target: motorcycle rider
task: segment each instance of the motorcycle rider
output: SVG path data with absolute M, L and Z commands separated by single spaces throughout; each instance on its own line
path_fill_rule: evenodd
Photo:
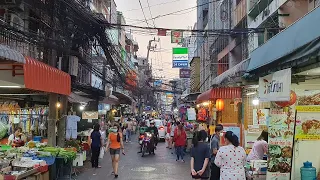
M 155 138 L 154 137 L 155 142 L 155 146 L 157 146 L 158 142 L 159 132 L 158 134 L 158 129 L 159 128 L 155 127 L 155 122 L 152 120 L 150 123 L 150 127 L 147 128 L 146 132 L 148 132 L 153 133 Z

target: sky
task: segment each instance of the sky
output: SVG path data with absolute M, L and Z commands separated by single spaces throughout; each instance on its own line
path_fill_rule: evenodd
M 160 42 L 155 44 L 157 44 L 157 51 L 162 50 L 159 52 L 150 52 L 149 64 L 152 61 L 153 76 L 157 77 L 162 77 L 165 79 L 171 79 L 179 77 L 179 69 L 172 68 L 172 47 L 178 47 L 178 44 L 171 44 L 171 40 L 170 36 L 163 36 L 159 37 L 135 31 L 133 31 L 132 35 L 139 45 L 138 57 L 146 57 L 147 53 L 147 46 L 149 41 L 155 37 L 156 39 L 160 38 Z M 196 6 L 196 0 L 141 0 L 141 2 L 146 18 L 148 21 L 149 26 L 153 26 L 153 23 L 151 19 L 151 13 L 152 17 L 178 11 L 184 9 Z M 181 29 L 189 29 L 194 26 L 194 24 L 196 21 L 196 7 L 194 9 L 155 19 L 154 22 L 156 27 L 160 28 Z M 117 10 L 123 12 L 127 24 L 147 27 L 146 22 L 140 22 L 145 19 L 141 8 L 138 0 L 114 0 L 117 6 Z M 149 10 L 148 2 L 149 2 L 150 8 Z

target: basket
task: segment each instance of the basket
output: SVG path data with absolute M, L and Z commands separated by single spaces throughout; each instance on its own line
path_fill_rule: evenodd
M 43 173 L 48 171 L 49 167 L 48 165 L 43 165 L 45 166 L 35 166 L 36 169 L 37 167 L 38 172 L 39 172 Z
M 33 139 L 33 141 L 37 142 L 41 142 L 42 138 L 41 136 L 34 136 Z
M 55 157 L 53 156 L 50 156 L 46 157 L 38 157 L 37 159 L 45 161 L 47 165 L 51 165 L 54 164 L 55 160 Z
M 1 146 L 1 151 L 6 151 L 12 149 L 12 146 L 8 145 L 1 145 L 0 148 Z

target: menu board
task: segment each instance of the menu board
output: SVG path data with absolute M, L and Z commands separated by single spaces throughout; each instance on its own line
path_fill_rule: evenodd
M 320 106 L 316 105 L 318 106 L 298 106 L 296 107 L 297 111 L 297 119 L 296 128 L 295 139 L 300 140 L 320 140 Z
M 253 125 L 267 125 L 267 121 L 269 114 L 269 109 L 253 109 Z
M 267 175 L 267 180 L 275 179 L 280 180 L 288 180 L 290 179 L 293 142 L 294 126 L 294 121 L 295 115 L 293 106 L 288 108 L 275 108 L 270 110 L 270 119 L 268 131 L 269 133 L 268 144 L 269 142 L 269 155 Z

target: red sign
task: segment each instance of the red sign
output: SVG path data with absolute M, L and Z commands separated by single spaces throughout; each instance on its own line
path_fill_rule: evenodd
M 180 78 L 190 78 L 191 74 L 191 70 L 189 69 L 180 69 L 179 74 Z

